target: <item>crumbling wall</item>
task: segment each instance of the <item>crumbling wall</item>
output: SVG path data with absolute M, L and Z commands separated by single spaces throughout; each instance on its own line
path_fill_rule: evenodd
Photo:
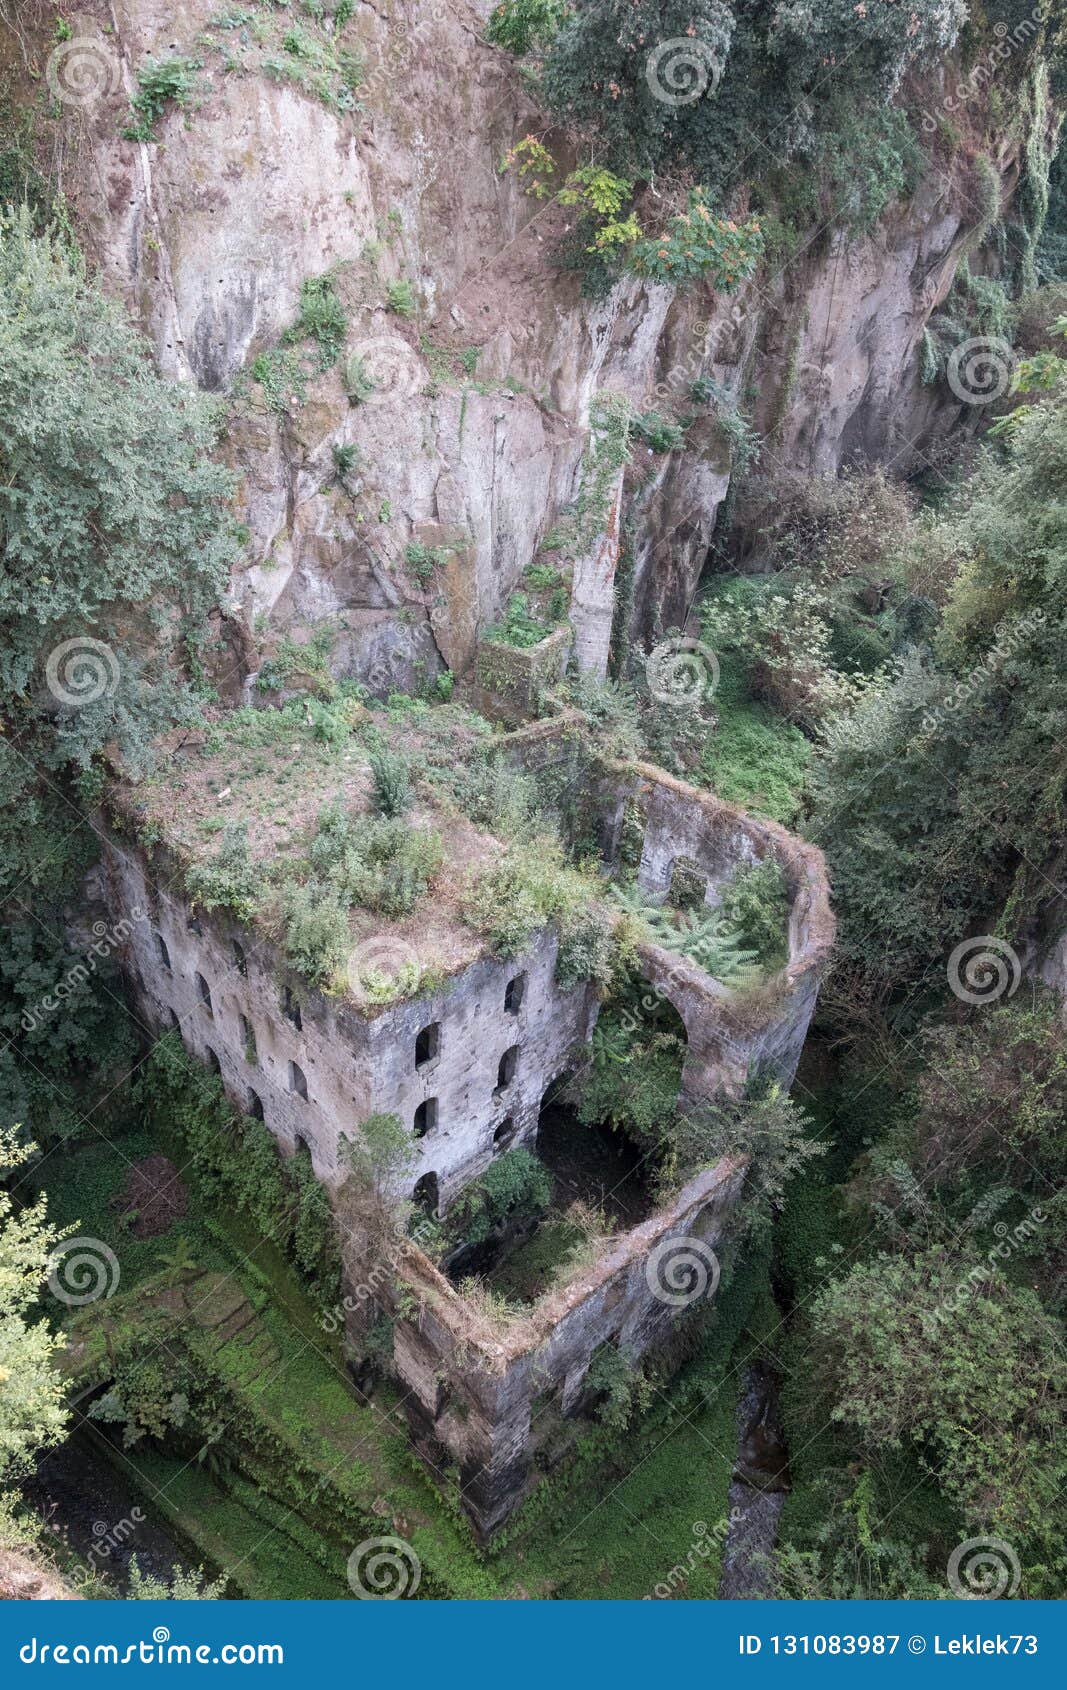
M 498 1330 L 476 1314 L 425 1258 L 413 1250 L 401 1274 L 420 1302 L 418 1315 L 396 1321 L 393 1364 L 408 1391 L 406 1406 L 415 1444 L 436 1468 L 449 1459 L 459 1464 L 463 1502 L 483 1536 L 496 1531 L 524 1497 L 542 1415 L 573 1415 L 582 1408 L 589 1365 L 604 1344 L 614 1344 L 633 1363 L 666 1342 L 687 1312 L 706 1305 L 717 1288 L 723 1233 L 739 1194 L 744 1171 L 743 1159 L 728 1158 L 691 1179 L 672 1202 L 646 1222 L 608 1244 L 597 1262 L 535 1304 L 526 1320 Z
M 403 1177 L 408 1188 L 429 1173 L 437 1176 L 441 1209 L 502 1150 L 535 1136 L 543 1092 L 569 1063 L 573 1045 L 589 1040 L 597 1011 L 595 992 L 586 984 L 562 990 L 554 981 L 557 935 L 546 929 L 515 959 L 481 958 L 428 993 L 365 1014 L 347 1000 L 328 998 L 293 979 L 290 989 L 299 1006 L 299 1028 L 283 1005 L 287 976 L 273 947 L 264 938 L 217 913 L 193 912 L 140 850 L 112 840 L 107 857 L 111 907 L 130 921 L 124 959 L 143 1025 L 155 1035 L 177 1026 L 186 1045 L 208 1064 L 216 1062 L 226 1090 L 239 1110 L 250 1113 L 257 1097 L 267 1125 L 287 1153 L 305 1142 L 317 1177 L 332 1187 L 343 1177 L 340 1146 L 372 1112 L 396 1113 L 414 1135 L 417 1109 L 430 1098 L 437 1102 L 433 1123 L 415 1143 L 416 1158 Z M 419 1033 L 436 1027 L 426 1061 L 417 1062 Z M 501 1058 L 516 1048 L 514 1074 L 499 1085 Z M 291 1064 L 297 1064 L 307 1095 L 294 1088 Z M 210 1007 L 204 1003 L 198 977 L 210 993 Z
M 729 990 L 690 960 L 652 945 L 640 946 L 641 965 L 654 990 L 675 1006 L 686 1025 L 688 1048 L 682 1083 L 683 1095 L 697 1102 L 742 1091 L 751 1068 L 770 1069 L 787 1085 L 792 1082 L 816 1001 L 820 976 L 832 948 L 836 926 L 830 906 L 828 881 L 823 854 L 773 821 L 751 815 L 652 766 L 636 765 L 634 793 L 644 817 L 643 849 L 638 872 L 638 888 L 651 903 L 667 897 L 676 863 L 683 859 L 707 877 L 706 902 L 717 905 L 721 887 L 740 866 L 774 859 L 782 867 L 790 897 L 787 965 L 775 976 L 751 990 Z

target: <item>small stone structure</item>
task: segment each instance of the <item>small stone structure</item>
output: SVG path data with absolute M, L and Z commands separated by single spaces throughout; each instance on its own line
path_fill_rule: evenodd
M 515 723 L 521 722 L 538 713 L 544 693 L 559 683 L 563 675 L 574 636 L 569 624 L 563 624 L 532 647 L 517 647 L 501 641 L 482 641 L 479 645 L 474 673 L 476 682 L 471 690 L 473 703 L 483 714 Z
M 676 866 L 682 862 L 706 879 L 705 902 L 718 904 L 722 886 L 740 866 L 774 860 L 782 868 L 790 899 L 788 958 L 782 970 L 753 993 L 732 992 L 687 960 L 651 945 L 641 947 L 641 964 L 651 983 L 674 1005 L 686 1026 L 688 1053 L 682 1080 L 683 1094 L 697 1102 L 724 1093 L 739 1095 L 752 1068 L 772 1071 L 786 1086 L 792 1082 L 814 1008 L 820 976 L 832 946 L 835 930 L 822 854 L 771 820 L 755 817 L 650 765 L 633 766 L 631 791 L 645 822 L 637 886 L 652 904 L 668 895 Z M 629 771 L 619 765 L 620 779 Z

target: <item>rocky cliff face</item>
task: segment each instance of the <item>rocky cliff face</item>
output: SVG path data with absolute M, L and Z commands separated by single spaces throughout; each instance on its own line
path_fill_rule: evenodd
M 271 632 L 331 627 L 333 667 L 383 686 L 411 684 L 416 667 L 465 669 L 479 629 L 495 618 L 580 479 L 590 396 L 600 388 L 623 390 L 641 408 L 687 397 L 688 383 L 704 373 L 745 397 L 766 440 L 765 469 L 830 476 L 856 456 L 911 470 L 961 414 L 947 389 L 922 385 L 916 349 L 982 216 L 959 172 L 933 170 L 914 202 L 891 213 L 869 237 L 818 230 L 796 255 L 728 299 L 704 287 L 684 296 L 632 279 L 595 304 L 549 262 L 565 213 L 525 195 L 498 163 L 509 145 L 540 123 L 513 62 L 479 36 L 489 5 L 440 0 L 356 4 L 343 36 L 365 59 L 357 107 L 343 91 L 329 27 L 268 4 L 225 5 L 219 0 L 87 0 L 69 20 L 73 37 L 56 53 L 47 12 L 22 51 L 9 41 L 5 56 L 28 91 L 27 62 L 62 91 L 53 137 L 63 185 L 95 264 L 143 322 L 161 368 L 223 397 L 230 408 L 225 449 L 240 472 L 249 554 L 232 592 L 245 672 Z M 659 457 L 637 447 L 621 510 L 635 551 L 634 634 L 645 639 L 684 619 L 731 476 L 730 446 L 710 417 L 689 431 L 686 450 Z M 298 394 L 284 338 L 297 316 L 302 282 L 332 270 L 349 319 L 344 352 Z M 187 105 L 165 104 L 148 142 L 122 138 L 139 67 L 175 56 L 199 63 Z M 610 567 L 582 576 L 587 612 L 602 622 L 612 583 Z M 410 543 L 442 548 L 432 582 L 420 581 L 404 561 Z M 421 303 L 416 319 L 386 308 L 388 285 L 407 280 Z M 1017 185 L 1018 151 L 1005 145 L 997 159 L 1005 202 Z M 363 403 L 351 403 L 353 361 L 376 384 Z

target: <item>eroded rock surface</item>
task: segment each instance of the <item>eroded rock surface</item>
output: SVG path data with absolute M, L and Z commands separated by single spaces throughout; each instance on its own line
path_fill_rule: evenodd
M 982 218 L 970 181 L 953 167 L 932 168 L 913 202 L 890 211 L 870 235 L 819 230 L 788 261 L 768 266 L 733 298 L 700 287 L 685 295 L 631 278 L 595 303 L 550 262 L 566 213 L 526 195 L 499 165 L 509 145 L 542 122 L 510 57 L 481 39 L 487 5 L 400 0 L 358 5 L 344 37 L 365 59 L 357 106 L 347 111 L 297 85 L 280 42 L 289 14 L 224 29 L 217 0 L 91 0 L 70 20 L 76 38 L 101 59 L 98 96 L 64 108 L 57 129 L 64 187 L 105 284 L 140 316 L 160 367 L 231 402 L 226 449 L 242 476 L 240 500 L 250 535 L 246 561 L 233 585 L 234 613 L 257 637 L 330 625 L 334 671 L 357 674 L 382 690 L 447 666 L 461 672 L 578 484 L 591 394 L 604 387 L 625 391 L 639 408 L 687 400 L 689 384 L 703 373 L 745 398 L 765 439 L 764 470 L 830 476 L 853 457 L 913 470 L 961 415 L 945 385 L 923 386 L 916 348 Z M 730 446 L 710 417 L 689 433 L 686 450 L 658 457 L 638 445 L 624 490 L 636 571 L 631 633 L 646 640 L 684 620 L 731 477 Z M 297 314 L 303 280 L 332 272 L 350 320 L 344 354 L 296 400 L 282 370 L 272 399 L 252 374 L 256 357 L 278 353 Z M 176 55 L 201 61 L 188 105 L 166 105 L 147 144 L 122 138 L 139 66 Z M 42 24 L 23 55 L 10 41 L 4 55 L 30 92 L 27 63 L 39 71 L 55 49 Z M 404 566 L 411 542 L 448 551 L 429 588 Z M 354 354 L 378 381 L 365 403 L 351 404 L 342 376 Z M 420 302 L 417 320 L 385 309 L 388 285 L 408 280 Z M 1019 143 L 1001 145 L 995 159 L 1006 203 L 1017 185 Z M 590 604 L 586 580 L 581 615 L 596 629 L 610 611 L 611 571 L 604 572 L 605 605 Z M 335 448 L 355 448 L 352 471 L 337 475 Z

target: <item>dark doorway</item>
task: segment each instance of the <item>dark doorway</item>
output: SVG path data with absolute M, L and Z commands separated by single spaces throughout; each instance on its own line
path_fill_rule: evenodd
M 424 1213 L 433 1218 L 437 1217 L 439 1198 L 439 1187 L 438 1176 L 433 1172 L 428 1172 L 417 1181 L 413 1191 L 413 1201 Z
M 428 1098 L 419 1105 L 415 1112 L 413 1122 L 413 1130 L 416 1138 L 422 1138 L 436 1127 L 438 1114 L 438 1102 L 436 1098 Z
M 415 1046 L 415 1064 L 416 1068 L 422 1067 L 431 1061 L 438 1055 L 440 1042 L 440 1022 L 434 1022 L 421 1029 L 417 1036 Z

